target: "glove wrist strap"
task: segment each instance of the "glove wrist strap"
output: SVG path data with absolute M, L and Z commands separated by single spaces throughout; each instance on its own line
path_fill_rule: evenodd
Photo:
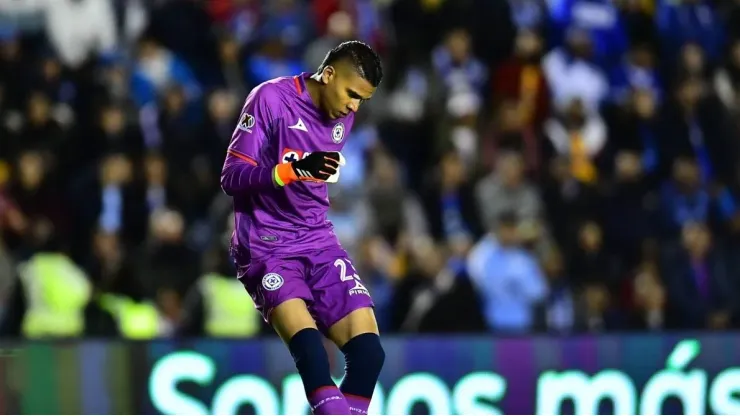
M 298 180 L 297 176 L 293 169 L 292 164 L 286 163 L 278 164 L 274 169 L 274 179 L 277 184 L 281 187 L 287 185 L 292 182 Z

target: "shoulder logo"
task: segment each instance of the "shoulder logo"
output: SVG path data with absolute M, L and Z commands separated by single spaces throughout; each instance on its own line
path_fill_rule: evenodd
M 255 123 L 255 119 L 252 115 L 245 112 L 241 115 L 237 128 L 244 131 L 251 133 L 251 129 L 254 127 Z
M 301 118 L 298 118 L 298 120 L 296 124 L 287 128 L 291 129 L 300 130 L 306 132 L 308 132 L 307 128 Z
M 283 286 L 284 280 L 282 276 L 276 273 L 268 273 L 263 277 L 262 281 L 262 285 L 266 290 L 270 291 L 274 291 L 278 289 Z
M 332 131 L 332 139 L 335 143 L 339 143 L 343 140 L 344 136 L 345 128 L 343 123 L 339 121 L 334 127 Z

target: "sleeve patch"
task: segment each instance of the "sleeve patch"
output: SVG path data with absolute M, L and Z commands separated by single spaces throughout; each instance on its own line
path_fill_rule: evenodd
M 239 122 L 237 126 L 238 129 L 246 132 L 251 133 L 256 121 L 254 116 L 248 113 L 244 112 L 240 117 Z

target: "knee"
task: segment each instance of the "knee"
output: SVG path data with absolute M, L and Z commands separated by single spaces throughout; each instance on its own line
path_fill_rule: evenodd
M 308 328 L 300 331 L 293 336 L 288 345 L 298 371 L 302 379 L 305 391 L 308 396 L 321 387 L 331 386 L 335 386 L 331 376 L 328 358 L 321 335 L 315 328 Z
M 385 359 L 385 352 L 383 348 L 378 335 L 373 333 L 366 333 L 352 338 L 342 349 L 345 356 L 348 367 L 360 367 L 369 372 L 375 372 L 379 373 L 383 366 Z
M 373 336 L 373 342 L 369 344 L 367 351 L 367 355 L 362 358 L 369 361 L 373 367 L 380 371 L 380 370 L 384 364 L 385 358 L 385 352 L 380 341 L 380 339 L 376 334 L 372 334 Z
M 297 365 L 311 365 L 315 366 L 324 365 L 328 367 L 328 357 L 323 342 L 321 334 L 318 330 L 312 328 L 308 328 L 298 332 L 293 336 L 288 344 L 289 349 Z

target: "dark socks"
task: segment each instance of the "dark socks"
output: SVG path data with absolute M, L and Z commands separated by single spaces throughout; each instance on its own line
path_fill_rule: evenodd
M 288 343 L 288 347 L 294 359 L 298 372 L 301 377 L 311 409 L 314 414 L 350 414 L 348 403 L 331 378 L 330 369 L 328 358 L 322 342 L 322 337 L 319 330 L 308 328 L 297 332 Z
M 373 392 L 385 359 L 385 354 L 377 334 L 371 333 L 366 333 L 354 337 L 341 348 L 346 360 L 345 375 L 340 388 L 350 406 L 352 414 L 366 415 L 369 407 Z

